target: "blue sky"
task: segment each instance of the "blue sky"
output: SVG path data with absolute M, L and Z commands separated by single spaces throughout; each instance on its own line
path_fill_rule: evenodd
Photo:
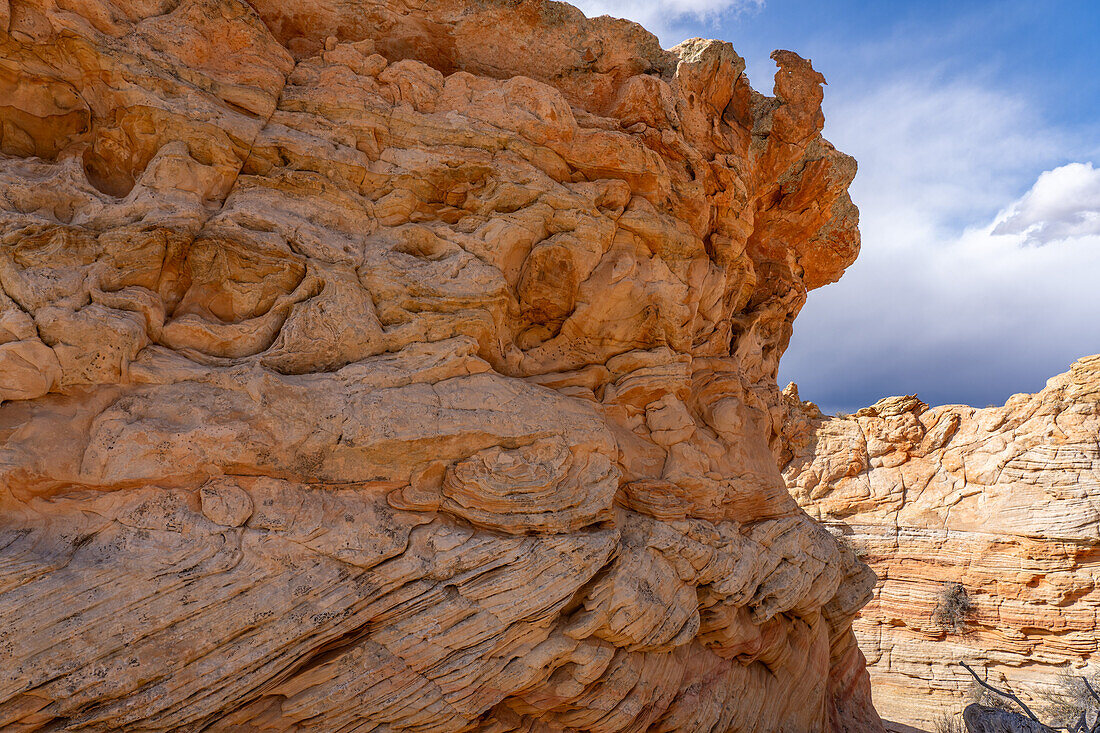
M 1036 391 L 1079 356 L 1100 352 L 1100 15 L 1100 1 L 895 2 L 842 0 L 583 0 L 576 4 L 589 15 L 608 14 L 637 20 L 656 32 L 667 48 L 692 35 L 728 39 L 745 59 L 752 86 L 770 93 L 774 67 L 768 56 L 777 47 L 809 57 L 829 81 L 825 91 L 826 137 L 860 162 L 851 195 L 861 210 L 862 254 L 839 283 L 811 293 L 780 371 L 780 383 L 798 382 L 803 398 L 816 401 L 827 411 L 851 411 L 886 395 L 916 393 L 928 403 L 1001 404 L 1011 393 Z

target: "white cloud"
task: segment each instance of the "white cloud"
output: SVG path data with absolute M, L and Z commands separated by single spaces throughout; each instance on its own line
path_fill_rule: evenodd
M 802 395 L 832 410 L 851 410 L 889 394 L 917 392 L 929 402 L 1001 403 L 1011 392 L 1039 390 L 1047 378 L 1066 369 L 1074 358 L 1100 351 L 1100 231 L 1086 212 L 1098 210 L 1096 194 L 1100 171 L 1085 163 L 1053 167 L 1074 151 L 1072 142 L 1038 118 L 1027 100 L 972 81 L 913 77 L 883 82 L 870 89 L 828 89 L 826 135 L 841 149 L 856 156 L 861 168 L 851 192 L 861 211 L 862 253 L 839 283 L 814 292 L 795 325 L 795 336 L 781 368 L 781 379 L 799 381 Z M 1050 246 L 1028 247 L 1038 236 Z
M 571 4 L 575 5 L 589 17 L 605 15 L 632 20 L 639 23 L 658 36 L 667 48 L 683 40 L 683 29 L 689 21 L 713 23 L 724 17 L 743 11 L 763 7 L 765 0 L 571 0 Z
M 1023 235 L 1023 241 L 1031 245 L 1043 245 L 1062 240 L 1100 234 L 1100 170 L 1093 167 L 1091 163 L 1073 163 L 1042 173 L 1030 191 L 1002 214 L 991 233 L 998 235 Z
M 864 222 L 873 228 L 880 223 L 890 225 L 898 214 L 911 213 L 933 225 L 960 230 L 962 226 L 984 220 L 1013 199 L 1064 146 L 1064 142 L 1037 117 L 1027 99 L 999 91 L 970 80 L 944 79 L 931 76 L 890 78 L 870 87 L 845 87 L 845 79 L 837 80 L 826 91 L 826 136 L 841 149 L 855 156 L 861 169 L 852 189 L 865 214 Z

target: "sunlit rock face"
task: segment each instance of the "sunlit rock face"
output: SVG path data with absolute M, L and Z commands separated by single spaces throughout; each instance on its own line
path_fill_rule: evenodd
M 825 522 L 874 569 L 882 581 L 853 627 L 869 662 L 877 707 L 885 717 L 931 730 L 942 711 L 959 712 L 973 680 L 958 661 L 986 671 L 989 680 L 1011 690 L 1040 710 L 1064 673 L 1080 675 L 1100 664 L 1100 500 L 1100 357 L 1083 358 L 1037 393 L 1014 395 L 1003 407 L 928 406 L 913 397 L 890 397 L 849 417 L 825 418 L 812 404 L 799 402 L 796 391 L 787 392 L 785 476 L 793 494 L 811 515 Z M 954 622 L 943 617 L 945 585 L 961 584 L 973 609 Z
M 821 138 L 821 76 L 793 52 L 779 52 L 774 98 L 752 91 L 730 44 L 695 39 L 667 52 L 642 28 L 546 2 L 289 2 L 224 0 L 0 0 L 0 729 L 64 731 L 880 731 L 850 623 L 874 584 L 869 570 L 796 505 L 778 471 L 784 416 L 775 370 L 808 289 L 836 280 L 858 252 L 857 214 L 846 193 L 856 165 Z

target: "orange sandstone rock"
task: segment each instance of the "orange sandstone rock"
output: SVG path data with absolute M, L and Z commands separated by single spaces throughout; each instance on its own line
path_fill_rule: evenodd
M 959 661 L 987 670 L 990 679 L 1041 709 L 1044 693 L 1055 692 L 1062 672 L 1081 674 L 1100 661 L 1097 636 L 1100 590 L 1100 364 L 1100 355 L 1081 359 L 1037 394 L 1015 394 L 1004 406 L 979 409 L 956 405 L 930 408 L 914 397 L 889 397 L 848 417 L 825 418 L 812 404 L 799 402 L 795 391 L 789 391 L 784 475 L 794 496 L 807 511 L 846 539 L 882 579 L 871 600 L 853 626 L 869 661 L 876 703 L 884 717 L 931 730 L 939 713 L 961 711 L 972 680 Z M 975 609 L 956 630 L 936 619 L 945 584 L 961 583 Z
M 231 0 L 16 0 L 0 3 L 0 628 L 0 728 L 7 730 L 880 731 L 850 625 L 873 583 L 869 571 L 795 504 L 776 466 L 783 442 L 776 368 L 808 289 L 837 279 L 858 251 L 857 214 L 846 193 L 856 165 L 821 138 L 821 76 L 792 52 L 780 52 L 775 98 L 751 90 L 730 44 L 693 39 L 667 52 L 641 27 L 549 2 L 297 3 Z

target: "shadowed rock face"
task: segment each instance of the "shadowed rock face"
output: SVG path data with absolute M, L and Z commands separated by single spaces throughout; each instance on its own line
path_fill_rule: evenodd
M 434 2 L 416 10 L 396 2 L 293 3 L 198 0 L 140 2 L 0 0 L 0 619 L 0 728 L 5 730 L 880 731 L 850 620 L 870 596 L 871 572 L 797 507 L 778 472 L 783 423 L 775 370 L 807 290 L 837 279 L 858 252 L 857 214 L 846 193 L 856 165 L 821 138 L 821 76 L 797 55 L 778 51 L 775 98 L 752 92 L 729 44 L 695 39 L 667 52 L 644 29 L 549 2 Z
M 784 474 L 795 498 L 813 515 L 844 536 L 883 580 L 853 626 L 870 663 L 877 705 L 885 717 L 929 728 L 942 711 L 959 711 L 965 704 L 972 678 L 957 662 L 985 669 L 991 683 L 1009 688 L 1039 712 L 1065 672 L 1080 675 L 1100 662 L 1100 641 L 1096 633 L 1100 611 L 1100 355 L 1083 357 L 1036 394 L 1015 394 L 1004 406 L 979 409 L 959 405 L 930 408 L 914 397 L 889 397 L 848 417 L 828 418 L 789 390 Z M 945 584 L 962 586 L 973 609 L 954 624 L 946 623 L 936 608 L 944 603 Z

